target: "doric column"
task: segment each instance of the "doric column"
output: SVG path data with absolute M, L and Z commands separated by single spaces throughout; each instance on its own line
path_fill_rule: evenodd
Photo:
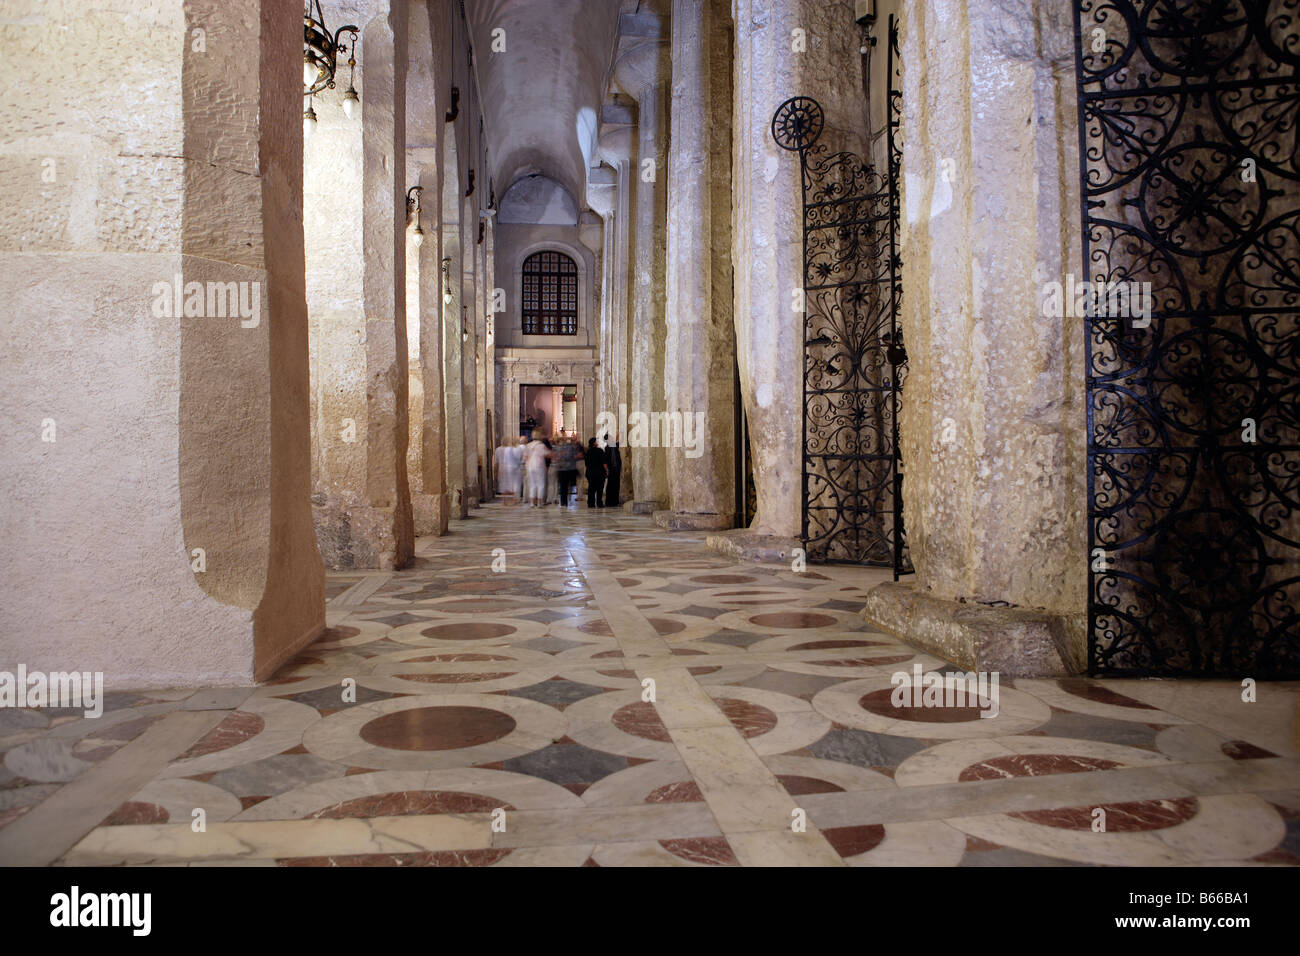
M 306 149 L 305 222 L 307 233 L 308 302 L 312 329 L 314 421 L 314 515 L 323 559 L 333 568 L 392 568 L 404 566 L 413 553 L 414 537 L 406 458 L 408 438 L 408 364 L 406 334 L 405 136 L 406 0 L 393 0 L 381 14 L 362 25 L 358 75 L 362 96 L 360 123 L 346 119 L 330 96 L 317 97 L 316 109 L 323 119 Z
M 673 71 L 670 149 L 666 179 L 668 188 L 666 282 L 667 292 L 664 391 L 668 413 L 683 416 L 683 447 L 665 449 L 671 510 L 655 518 L 669 529 L 726 529 L 734 526 L 734 374 L 735 334 L 732 321 L 730 243 L 730 93 L 729 4 L 723 0 L 674 0 L 671 26 Z
M 23 71 L 22 94 L 6 103 L 5 222 L 0 239 L 0 297 L 11 317 L 0 359 L 0 400 L 6 423 L 0 438 L 0 482 L 6 490 L 1 556 L 7 626 L 0 628 L 0 670 L 103 672 L 106 690 L 262 681 L 324 628 L 324 576 L 311 523 L 307 323 L 303 266 L 301 97 L 302 34 L 293 29 L 302 6 L 287 0 L 159 0 L 145 8 L 113 3 L 75 17 L 64 5 L 18 0 L 5 5 L 0 54 Z M 111 90 L 98 70 L 75 69 L 89 50 L 120 50 Z M 199 29 L 207 46 L 194 49 Z
M 957 663 L 1015 674 L 1063 673 L 1083 662 L 1086 596 L 1084 377 L 1082 319 L 1043 318 L 1041 289 L 1078 269 L 1078 170 L 1073 31 L 1069 6 L 1041 0 L 1020 4 L 940 0 L 907 8 L 902 28 L 904 154 L 902 247 L 904 290 L 901 319 L 910 362 L 900 419 L 906 525 L 916 578 L 872 591 L 866 611 L 877 625 L 901 631 Z M 941 36 L 950 22 L 970 25 L 949 44 Z
M 659 447 L 661 436 L 650 433 L 650 415 L 664 410 L 663 378 L 665 334 L 665 281 L 667 185 L 665 140 L 668 128 L 670 61 L 668 18 L 649 10 L 642 13 L 636 34 L 621 36 L 614 76 L 618 88 L 638 102 L 635 165 L 630 171 L 633 207 L 631 273 L 632 319 L 629 332 L 629 434 L 620 438 L 625 449 L 625 470 L 631 474 L 633 512 L 652 513 L 667 502 L 667 479 L 664 449 Z M 636 413 L 645 416 L 645 427 L 639 432 L 634 426 Z
M 477 307 L 478 252 L 477 241 L 477 217 L 473 203 L 466 199 L 462 202 L 461 221 L 462 270 L 461 275 L 461 327 L 463 344 L 461 349 L 462 403 L 464 414 L 464 442 L 465 508 L 477 507 L 480 499 L 479 481 L 478 378 L 477 370 L 478 330 L 475 318 Z

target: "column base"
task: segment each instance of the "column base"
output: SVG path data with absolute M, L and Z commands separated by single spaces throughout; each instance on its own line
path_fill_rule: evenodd
M 669 531 L 724 531 L 734 528 L 735 522 L 734 515 L 729 514 L 677 512 L 666 510 L 660 510 L 653 513 L 653 520 L 659 527 Z
M 625 512 L 633 514 L 644 514 L 653 515 L 654 512 L 659 509 L 659 503 L 652 501 L 639 501 L 627 500 L 623 502 L 622 507 Z
M 878 585 L 869 592 L 861 616 L 870 624 L 918 648 L 973 671 L 996 672 L 1005 677 L 1064 677 L 1083 672 L 1087 659 L 1083 651 L 1086 625 L 1084 615 L 1064 615 L 1040 610 L 1011 607 L 995 607 L 939 598 L 908 584 L 891 582 Z
M 412 494 L 412 500 L 415 536 L 443 536 L 447 530 L 449 515 L 448 495 L 444 494 L 440 495 Z
M 398 543 L 394 536 L 394 509 L 376 508 L 364 501 L 345 496 L 318 493 L 312 496 L 313 523 L 322 560 L 328 569 L 337 571 L 356 570 L 395 570 Z
M 744 528 L 707 535 L 706 546 L 741 561 L 760 563 L 787 564 L 793 561 L 792 551 L 803 546 L 799 539 L 759 534 Z

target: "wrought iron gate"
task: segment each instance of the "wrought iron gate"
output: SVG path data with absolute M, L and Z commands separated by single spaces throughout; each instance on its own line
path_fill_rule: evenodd
M 832 153 L 819 139 L 825 122 L 822 107 L 813 99 L 796 96 L 779 106 L 772 123 L 773 138 L 783 149 L 799 152 L 802 183 L 805 316 L 802 475 L 803 507 L 802 537 L 809 560 L 849 562 L 893 568 L 895 577 L 912 571 L 904 534 L 897 412 L 906 360 L 898 319 L 901 294 L 897 248 L 901 155 L 897 139 L 901 94 L 897 87 L 898 30 L 891 16 L 888 46 L 887 168 L 883 173 L 850 151 Z
M 1089 667 L 1094 674 L 1166 674 L 1300 678 L 1300 172 L 1296 133 L 1300 110 L 1298 0 L 1075 0 L 1075 33 L 1080 128 L 1084 285 L 1076 290 L 1086 325 L 1089 530 Z

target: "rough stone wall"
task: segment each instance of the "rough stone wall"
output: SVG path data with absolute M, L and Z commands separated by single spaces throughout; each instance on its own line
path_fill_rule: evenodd
M 288 1 L 177 3 L 108 2 L 72 11 L 64 4 L 16 2 L 6 6 L 0 48 L 24 73 L 23 95 L 6 98 L 0 175 L 0 289 L 14 319 L 0 369 L 0 403 L 13 423 L 0 444 L 0 472 L 7 501 L 0 524 L 7 543 L 0 564 L 12 590 L 0 636 L 0 669 L 103 670 L 108 687 L 251 682 L 315 636 L 324 624 L 323 575 L 309 528 L 305 327 L 300 226 L 299 41 L 276 27 L 299 12 Z M 180 282 L 257 282 L 259 307 L 246 328 L 240 316 L 159 314 L 159 284 L 169 288 Z M 146 106 L 123 110 L 118 86 L 144 92 Z M 118 64 L 115 84 L 100 83 L 103 56 Z M 233 76 L 223 65 L 238 57 L 248 68 Z M 204 548 L 204 571 L 194 570 L 194 548 Z M 194 47 L 197 28 L 205 30 L 202 52 Z
M 974 4 L 961 0 L 931 0 L 906 6 L 902 27 L 904 103 L 903 327 L 910 363 L 901 419 L 905 513 L 917 585 L 941 598 L 1008 603 L 1078 616 L 1084 603 L 1084 439 L 1082 331 L 1077 320 L 1044 319 L 1039 311 L 1041 286 L 1078 266 L 1077 134 L 1069 5 L 1027 0 Z

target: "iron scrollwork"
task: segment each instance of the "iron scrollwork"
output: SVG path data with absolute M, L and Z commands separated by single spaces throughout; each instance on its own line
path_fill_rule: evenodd
M 1232 0 L 1190 4 L 1181 0 L 1075 0 L 1075 28 L 1080 136 L 1085 283 L 1147 283 L 1149 311 L 1141 316 L 1094 308 L 1086 322 L 1089 562 L 1089 668 L 1093 674 L 1168 674 L 1300 678 L 1300 161 L 1297 144 L 1300 109 L 1300 0 Z
M 772 137 L 783 149 L 799 153 L 802 179 L 805 319 L 802 472 L 803 510 L 802 536 L 809 560 L 848 562 L 892 568 L 896 577 L 911 570 L 903 524 L 897 411 L 907 361 L 898 320 L 901 293 L 898 249 L 900 152 L 897 141 L 901 96 L 896 86 L 897 28 L 890 18 L 887 167 L 883 172 L 850 151 L 832 152 L 820 139 L 826 122 L 822 107 L 810 97 L 794 96 L 779 107 L 772 121 Z

